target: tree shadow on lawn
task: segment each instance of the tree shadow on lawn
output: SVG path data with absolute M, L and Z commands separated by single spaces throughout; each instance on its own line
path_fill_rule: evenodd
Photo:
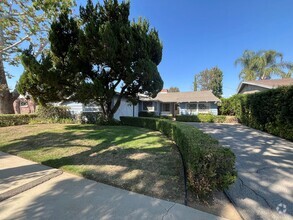
M 182 166 L 179 153 L 175 145 L 158 132 L 154 132 L 146 129 L 120 126 L 114 126 L 108 127 L 88 125 L 67 125 L 64 132 L 60 133 L 50 132 L 45 132 L 33 135 L 29 135 L 15 140 L 10 144 L 2 145 L 1 150 L 18 155 L 24 155 L 25 151 L 31 154 L 38 150 L 37 160 L 43 164 L 56 168 L 60 168 L 67 171 L 104 183 L 152 196 L 178 202 L 183 204 L 184 192 Z M 32 154 L 29 159 L 35 157 Z

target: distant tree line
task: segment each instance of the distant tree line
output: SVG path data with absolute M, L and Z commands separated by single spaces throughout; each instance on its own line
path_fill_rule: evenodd
M 177 87 L 170 87 L 168 91 L 169 92 L 180 92 L 180 89 Z

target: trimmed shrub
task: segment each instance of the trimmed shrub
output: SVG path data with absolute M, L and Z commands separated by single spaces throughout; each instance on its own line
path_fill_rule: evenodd
M 236 117 L 232 116 L 217 115 L 207 114 L 199 114 L 197 115 L 182 115 L 176 116 L 176 121 L 187 122 L 198 122 L 221 123 L 237 123 L 237 121 Z
M 65 124 L 72 124 L 77 122 L 74 119 L 70 118 L 64 118 L 64 119 L 62 118 L 57 120 L 53 118 L 43 118 L 38 117 L 31 119 L 29 123 L 30 124 L 52 124 L 56 123 Z
M 173 116 L 161 115 L 159 116 L 154 113 L 156 112 L 150 112 L 140 111 L 138 114 L 139 117 L 149 117 L 154 118 L 167 119 L 171 119 L 169 120 L 173 119 Z
M 175 141 L 182 155 L 187 172 L 188 181 L 190 186 L 200 197 L 205 196 L 217 189 L 222 190 L 226 188 L 236 180 L 237 174 L 235 168 L 235 156 L 230 149 L 219 146 L 219 142 L 210 136 L 202 132 L 195 127 L 178 122 L 162 119 L 148 118 L 120 117 L 122 124 L 127 125 L 146 128 L 160 131 L 172 140 Z
M 72 119 L 73 117 L 70 112 L 68 107 L 64 106 L 55 106 L 50 105 L 46 106 L 38 106 L 36 114 L 37 114 L 39 118 L 46 119 L 52 119 L 56 121 L 60 120 L 61 119 Z
M 10 114 L 1 114 L 0 117 L 0 127 L 12 126 L 16 125 L 20 125 L 29 124 L 31 119 L 33 119 L 37 117 L 37 115 L 33 114 L 22 114 L 18 115 Z
M 213 120 L 217 117 L 211 114 L 198 114 L 198 117 L 201 122 L 210 122 L 210 123 L 215 121 Z
M 80 122 L 83 124 L 90 124 L 107 125 L 119 125 L 120 123 L 119 121 L 114 119 L 110 120 L 107 120 L 101 112 L 82 112 L 80 116 Z
M 159 116 L 153 116 L 153 118 L 163 119 L 167 119 L 171 120 L 175 117 L 172 116 L 163 115 Z
M 244 99 L 240 100 L 241 106 L 241 114 L 237 115 L 242 123 L 253 128 L 258 129 L 289 140 L 293 141 L 293 86 L 288 87 L 282 87 L 248 95 Z
M 241 123 L 250 127 L 261 130 L 280 137 L 293 141 L 293 86 L 288 86 L 286 87 L 282 87 L 252 94 L 242 95 L 243 94 L 236 95 L 228 99 L 224 102 L 222 102 L 221 111 L 222 113 L 231 114 L 233 113 Z
M 140 111 L 138 114 L 139 117 L 155 117 L 155 115 L 156 117 L 155 112 L 152 112 Z
M 178 115 L 174 118 L 176 118 L 176 121 L 185 122 L 201 122 L 198 116 L 196 115 Z

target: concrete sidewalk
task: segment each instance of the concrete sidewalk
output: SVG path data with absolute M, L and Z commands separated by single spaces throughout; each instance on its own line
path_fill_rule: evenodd
M 1 152 L 0 153 L 0 201 L 2 201 L 13 196 L 29 189 L 61 174 L 62 174 L 62 171 L 38 164 L 31 161 L 27 160 Z
M 60 175 L 19 194 L 5 200 L 0 203 L 0 219 L 95 219 L 224 219 L 183 205 L 154 198 L 131 192 L 103 184 L 73 175 L 66 173 Z M 29 162 L 32 166 L 32 174 L 35 173 L 35 163 L 19 158 L 19 166 L 17 169 L 18 157 L 0 153 L 0 171 L 5 173 L 6 179 L 20 177 L 20 179 L 24 179 L 19 172 L 14 170 L 26 168 L 25 176 L 31 177 L 29 170 Z M 1 183 L 0 188 L 9 188 L 13 181 Z M 4 168 L 8 166 L 11 160 L 14 165 L 13 172 L 9 175 L 9 168 Z M 43 165 L 43 170 L 49 170 L 51 169 Z M 18 186 L 22 184 L 19 182 Z

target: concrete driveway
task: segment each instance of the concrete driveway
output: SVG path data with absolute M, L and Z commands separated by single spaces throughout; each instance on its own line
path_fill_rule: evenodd
M 293 143 L 257 130 L 238 124 L 224 124 L 202 123 L 187 123 L 194 126 L 218 139 L 221 144 L 232 149 L 236 156 L 236 167 L 238 171 L 238 178 L 235 184 L 230 187 L 227 193 L 244 219 L 293 219 L 293 158 Z

